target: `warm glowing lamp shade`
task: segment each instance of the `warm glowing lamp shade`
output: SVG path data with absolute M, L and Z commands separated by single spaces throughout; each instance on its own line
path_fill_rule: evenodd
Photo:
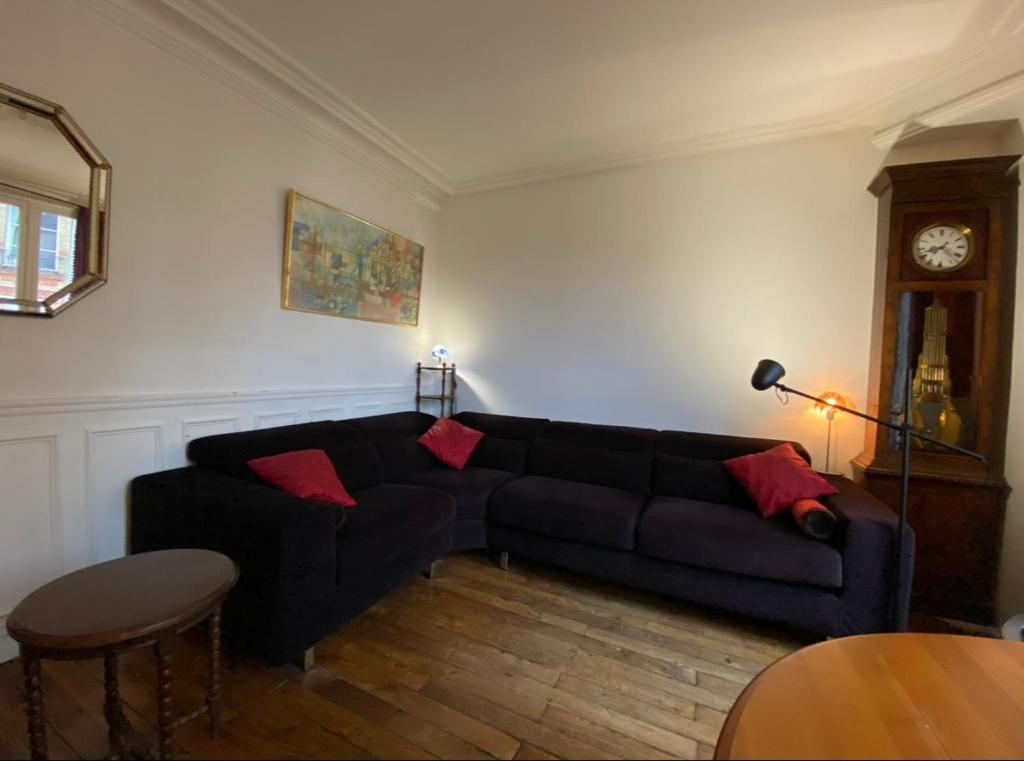
M 835 407 L 851 407 L 850 400 L 838 392 L 832 391 L 825 391 L 818 395 L 821 401 L 815 402 L 814 409 L 820 413 L 825 413 L 829 415 L 830 419 L 835 415 L 836 411 Z

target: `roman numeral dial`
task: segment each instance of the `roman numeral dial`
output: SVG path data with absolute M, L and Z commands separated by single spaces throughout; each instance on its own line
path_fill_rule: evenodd
M 916 265 L 930 272 L 947 272 L 956 270 L 967 264 L 973 254 L 974 238 L 972 230 L 965 225 L 954 223 L 938 223 L 922 228 L 914 237 L 912 254 Z

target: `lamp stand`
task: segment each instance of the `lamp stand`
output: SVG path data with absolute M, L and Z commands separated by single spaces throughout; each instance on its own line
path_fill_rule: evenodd
M 832 424 L 835 417 L 835 409 L 831 406 L 826 413 L 827 423 L 826 457 L 825 462 L 825 471 L 830 473 L 830 452 L 832 432 Z

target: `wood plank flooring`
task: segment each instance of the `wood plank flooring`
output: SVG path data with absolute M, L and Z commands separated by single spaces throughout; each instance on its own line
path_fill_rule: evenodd
M 317 646 L 317 666 L 309 672 L 227 657 L 222 734 L 212 739 L 200 722 L 178 730 L 175 749 L 180 758 L 418 758 L 475 759 L 626 758 L 710 758 L 727 710 L 749 680 L 771 662 L 808 642 L 792 634 L 640 592 L 513 560 L 510 572 L 501 571 L 484 553 L 465 553 L 442 560 L 436 579 L 416 579 Z M 101 663 L 91 662 L 46 662 L 44 680 L 51 758 L 96 758 L 106 756 Z M 155 735 L 155 673 L 148 652 L 135 652 L 122 658 L 122 691 L 128 716 L 142 735 Z M 28 755 L 20 701 L 20 664 L 0 665 L 0 758 L 20 758 Z M 201 632 L 184 636 L 175 651 L 175 702 L 180 713 L 191 709 L 205 694 L 205 653 Z

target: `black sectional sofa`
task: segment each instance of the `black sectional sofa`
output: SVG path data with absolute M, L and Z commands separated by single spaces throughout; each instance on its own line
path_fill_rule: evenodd
M 462 472 L 440 465 L 416 440 L 436 419 L 423 413 L 408 412 L 207 437 L 190 442 L 188 455 L 194 466 L 138 477 L 131 484 L 130 544 L 132 552 L 196 546 L 223 552 L 240 564 L 240 582 L 224 608 L 224 634 L 233 647 L 276 663 L 299 656 L 325 636 L 451 551 L 487 548 L 824 635 L 837 636 L 885 630 L 890 608 L 889 584 L 896 533 L 896 518 L 885 506 L 844 478 L 827 476 L 840 493 L 822 500 L 840 518 L 840 532 L 828 544 L 802 535 L 788 514 L 764 520 L 720 461 L 764 450 L 778 441 L 462 412 L 454 419 L 486 434 Z M 249 459 L 300 449 L 324 449 L 359 506 L 346 510 L 294 497 L 260 483 L 245 464 Z M 905 619 L 910 580 L 894 602 Z M 908 531 L 903 553 L 912 560 L 914 536 Z

